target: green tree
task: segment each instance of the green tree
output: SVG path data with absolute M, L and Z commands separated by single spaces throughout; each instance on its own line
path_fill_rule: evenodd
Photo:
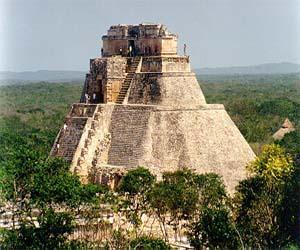
M 15 249 L 55 249 L 59 247 L 63 247 L 67 240 L 67 236 L 73 231 L 74 227 L 73 222 L 73 218 L 70 213 L 66 212 L 62 212 L 58 213 L 51 208 L 43 211 L 37 218 L 38 228 L 34 223 L 24 222 L 26 221 L 21 222 L 18 229 L 10 230 L 5 231 L 4 238 L 5 240 L 3 244 L 4 248 Z
M 226 194 L 225 187 L 221 177 L 213 173 L 209 173 L 207 174 L 197 175 L 196 178 L 197 187 L 199 198 L 196 211 L 189 221 L 187 226 L 188 230 L 188 236 L 192 246 L 196 249 L 202 249 L 203 247 L 228 249 L 237 248 L 238 244 L 238 233 L 236 230 L 230 211 L 229 200 Z
M 284 182 L 286 178 L 290 177 L 294 170 L 293 160 L 290 155 L 285 153 L 285 150 L 276 144 L 270 145 L 265 145 L 260 156 L 256 158 L 256 159 L 247 166 L 247 170 L 251 173 L 256 175 L 264 179 L 269 188 L 277 184 L 282 181 Z
M 180 221 L 183 220 L 188 220 L 196 210 L 199 197 L 196 186 L 195 177 L 196 175 L 189 170 L 179 170 L 174 172 L 167 172 L 163 174 L 163 180 L 155 184 L 153 188 L 149 194 L 150 203 L 153 210 L 159 220 L 163 234 L 165 235 L 165 239 L 167 240 L 168 236 L 166 228 L 166 224 L 172 226 L 175 232 L 175 237 L 176 237 L 181 228 Z
M 250 171 L 251 175 L 248 179 L 241 181 L 236 190 L 237 190 L 234 198 L 235 210 L 235 215 L 237 226 L 243 238 L 247 245 L 255 247 L 267 247 L 271 248 L 284 246 L 294 240 L 292 231 L 295 226 L 297 218 L 296 212 L 299 207 L 299 195 L 295 192 L 300 189 L 297 183 L 296 172 L 291 156 L 285 153 L 284 149 L 277 145 L 272 144 L 264 146 L 261 156 L 257 157 L 253 162 L 248 165 L 247 169 Z
M 210 208 L 206 207 L 202 209 L 201 214 L 198 220 L 190 224 L 189 238 L 191 245 L 197 249 L 203 249 L 203 247 L 208 247 L 214 249 L 233 249 L 237 248 L 238 244 L 237 237 L 237 233 L 234 227 L 229 211 L 225 206 L 222 206 L 218 208 Z
M 142 236 L 131 241 L 130 243 L 130 247 L 131 249 L 142 250 L 153 250 L 151 249 L 160 250 L 171 250 L 171 248 L 166 242 L 161 239 L 148 237 L 146 236 Z
M 118 186 L 118 191 L 124 193 L 128 193 L 131 195 L 135 195 L 145 193 L 152 187 L 155 181 L 155 176 L 151 174 L 149 170 L 145 168 L 141 167 L 132 170 L 130 170 L 123 176 L 119 187 Z
M 151 174 L 149 170 L 142 167 L 138 167 L 138 168 L 128 171 L 121 181 L 120 185 L 117 190 L 121 196 L 120 199 L 121 202 L 119 203 L 120 207 L 118 209 L 125 213 L 125 216 L 134 227 L 135 232 L 137 237 L 138 229 L 142 222 L 142 218 L 143 214 L 149 213 L 149 203 L 147 197 L 148 192 L 150 191 L 154 184 L 155 180 L 155 176 Z
M 5 178 L 1 179 L 3 189 L 3 193 L 6 203 L 12 204 L 11 210 L 13 223 L 12 229 L 5 232 L 3 245 L 8 248 L 21 249 L 28 249 L 35 248 L 52 249 L 62 246 L 73 229 L 75 216 L 79 207 L 85 204 L 91 203 L 95 201 L 96 193 L 102 192 L 101 188 L 91 185 L 81 185 L 78 177 L 71 174 L 68 166 L 62 159 L 52 158 L 47 158 L 38 151 L 34 151 L 25 147 L 20 147 L 20 149 L 14 153 L 8 162 L 4 165 L 5 169 Z
M 296 128 L 296 130 L 292 132 L 285 135 L 282 140 L 274 142 L 284 148 L 286 152 L 290 154 L 293 158 L 295 167 L 295 170 L 290 181 L 285 183 L 286 187 L 284 196 L 283 203 L 284 212 L 282 212 L 282 225 L 284 226 L 283 231 L 291 231 L 292 238 L 296 240 L 298 245 L 300 246 L 300 236 L 299 232 L 300 228 L 300 203 L 299 205 L 300 197 L 300 130 Z M 295 219 L 292 217 L 287 218 L 288 215 L 297 217 Z
M 300 165 L 300 130 L 298 129 L 285 135 L 282 140 L 278 140 L 274 142 L 284 148 L 286 152 L 288 152 L 293 158 L 295 163 L 299 165 Z

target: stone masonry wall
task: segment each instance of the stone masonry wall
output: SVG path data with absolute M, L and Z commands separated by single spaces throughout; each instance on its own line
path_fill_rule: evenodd
M 86 178 L 91 169 L 96 168 L 99 177 L 102 169 L 111 169 L 118 172 L 140 166 L 148 167 L 159 178 L 164 171 L 171 171 L 182 168 L 188 168 L 200 173 L 213 172 L 222 176 L 229 191 L 233 192 L 235 186 L 241 179 L 246 178 L 245 165 L 255 157 L 251 149 L 227 113 L 222 105 L 212 104 L 204 104 L 198 107 L 183 108 L 179 109 L 171 106 L 136 105 L 96 105 L 74 105 L 70 114 L 74 116 L 68 118 L 68 129 L 60 134 L 57 141 L 61 146 L 51 155 L 62 156 L 74 165 L 72 169 L 80 162 L 81 166 L 79 175 Z
M 104 147 L 104 145 L 110 136 L 109 131 L 109 126 L 111 119 L 111 113 L 113 109 L 113 105 L 96 105 L 94 112 L 87 122 L 79 142 L 75 153 L 73 159 L 71 167 L 71 171 L 79 175 L 82 181 L 87 182 L 89 178 L 89 174 L 96 165 L 100 163 L 106 163 L 108 158 L 105 155 L 107 150 Z
M 90 60 L 90 72 L 87 77 L 86 82 L 83 93 L 81 98 L 82 102 L 85 100 L 84 96 L 86 93 L 89 95 L 91 103 L 105 103 L 114 102 L 118 95 L 119 91 L 126 76 L 127 59 L 123 57 L 119 56 L 116 56 L 108 58 L 96 58 Z M 92 100 L 93 94 L 96 94 L 96 100 Z
M 233 192 L 235 184 L 246 176 L 245 167 L 255 156 L 248 144 L 230 118 L 222 105 L 212 105 L 206 104 L 199 107 L 180 109 L 164 106 L 136 105 L 98 105 L 95 112 L 89 123 L 81 122 L 84 117 L 74 118 L 69 131 L 77 131 L 70 136 L 62 138 L 69 152 L 77 147 L 74 159 L 74 164 L 78 163 L 77 158 L 85 157 L 82 170 L 86 176 L 94 167 L 98 177 L 108 170 L 113 172 L 120 173 L 138 166 L 148 167 L 159 178 L 164 171 L 171 171 L 186 167 L 199 173 L 214 172 L 222 176 L 229 191 Z M 76 141 L 71 141 L 67 138 L 77 138 Z M 71 156 L 63 153 L 63 157 Z M 80 137 L 80 144 L 76 143 Z
M 194 170 L 199 173 L 213 172 L 222 176 L 229 191 L 233 192 L 235 185 L 242 179 L 246 177 L 245 167 L 248 162 L 254 159 L 255 156 L 250 147 L 224 109 L 219 107 L 207 105 L 202 108 L 186 110 L 158 110 L 152 113 L 149 121 L 147 137 L 144 148 L 150 149 L 144 155 L 140 164 L 156 170 L 156 172 L 170 171 L 186 167 Z
M 159 177 L 165 171 L 171 171 L 182 168 L 188 168 L 200 173 L 213 172 L 221 175 L 229 191 L 233 192 L 235 185 L 242 179 L 246 177 L 245 167 L 248 162 L 254 159 L 255 156 L 250 147 L 230 118 L 222 105 L 204 105 L 200 108 L 178 110 L 173 108 L 138 105 L 116 105 L 111 116 L 112 122 L 109 130 L 111 135 L 107 164 L 114 166 L 121 166 L 129 168 L 135 167 L 140 165 L 148 168 Z
M 105 95 L 105 101 L 106 103 L 111 102 L 115 102 L 118 96 L 118 95 L 126 76 L 126 72 L 127 60 L 126 58 L 117 56 L 118 57 L 112 57 L 108 59 L 107 66 L 107 79 L 105 83 L 106 94 Z
M 148 128 L 148 121 L 151 113 L 152 107 L 142 106 L 116 105 L 113 110 L 111 118 L 113 122 L 111 124 L 110 128 L 111 138 L 111 142 L 110 147 L 108 153 L 108 164 L 115 165 L 119 165 L 130 166 L 134 167 L 138 166 L 139 162 L 143 157 L 144 154 L 143 141 Z
M 137 73 L 134 78 L 130 90 L 128 98 L 128 104 L 138 104 L 157 105 L 170 106 L 178 108 L 184 108 L 200 106 L 206 104 L 204 96 L 200 88 L 196 78 L 193 73 Z
M 190 66 L 189 59 L 188 57 L 184 57 L 174 56 L 175 57 L 170 56 L 168 57 L 143 57 L 142 61 L 141 72 L 150 72 L 148 73 L 158 72 L 162 73 L 167 72 L 189 72 L 191 71 Z

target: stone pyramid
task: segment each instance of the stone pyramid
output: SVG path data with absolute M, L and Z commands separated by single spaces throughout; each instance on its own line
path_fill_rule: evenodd
M 228 189 L 232 191 L 239 180 L 245 178 L 245 165 L 255 157 L 250 147 L 221 104 L 207 104 L 194 73 L 190 72 L 190 57 L 177 55 L 177 35 L 170 33 L 163 24 L 141 24 L 139 25 L 121 25 L 111 26 L 106 35 L 102 36 L 103 44 L 100 57 L 90 60 L 90 71 L 87 75 L 80 102 L 73 104 L 63 127 L 59 132 L 50 155 L 63 157 L 71 163 L 71 171 L 79 175 L 84 183 L 88 181 L 105 184 L 115 187 L 124 173 L 130 169 L 140 166 L 148 167 L 159 179 L 164 171 L 171 171 L 182 168 L 188 168 L 198 173 L 214 172 L 222 176 Z

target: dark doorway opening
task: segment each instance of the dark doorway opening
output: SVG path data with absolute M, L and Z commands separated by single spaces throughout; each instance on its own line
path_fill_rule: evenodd
M 104 103 L 104 96 L 102 92 L 100 92 L 99 96 L 98 103 Z
M 133 40 L 129 40 L 128 43 L 128 56 L 129 56 L 131 57 L 136 55 L 135 41 Z
M 98 80 L 96 85 L 94 86 L 93 93 L 91 97 L 92 103 L 96 103 L 94 104 L 100 103 L 104 103 L 104 97 L 102 89 L 103 89 L 102 82 L 102 80 Z

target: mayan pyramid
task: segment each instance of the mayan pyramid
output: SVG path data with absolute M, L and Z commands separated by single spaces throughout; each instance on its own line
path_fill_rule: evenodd
M 50 155 L 64 157 L 71 165 L 71 171 L 79 175 L 83 183 L 88 181 L 105 184 L 115 187 L 124 173 L 130 169 L 140 166 L 148 167 L 159 178 L 164 171 L 171 171 L 182 168 L 188 168 L 199 173 L 214 172 L 223 176 L 224 181 L 231 192 L 238 181 L 245 178 L 245 165 L 256 156 L 227 113 L 222 104 L 207 104 L 194 73 L 191 70 L 189 56 L 177 54 L 177 35 L 170 33 L 163 24 L 140 24 L 138 25 L 121 25 L 111 26 L 106 35 L 102 36 L 103 44 L 101 51 L 101 56 L 90 60 L 90 70 L 86 77 L 80 102 L 73 104 L 55 141 Z

